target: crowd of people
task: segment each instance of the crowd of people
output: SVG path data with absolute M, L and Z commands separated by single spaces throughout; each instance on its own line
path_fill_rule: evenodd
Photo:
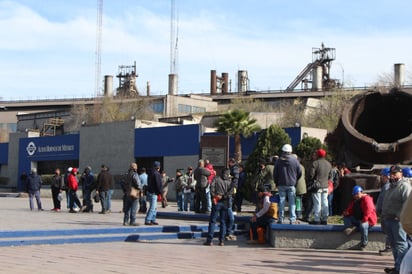
M 281 155 L 259 161 L 259 169 L 254 173 L 250 184 L 246 185 L 246 176 L 243 166 L 232 157 L 218 175 L 208 159 L 200 159 L 195 168 L 188 166 L 186 170 L 178 168 L 174 177 L 169 177 L 161 168 L 160 162 L 155 161 L 150 169 L 138 168 L 137 163 L 131 163 L 126 175 L 122 176 L 120 183 L 123 193 L 123 225 L 137 226 L 136 217 L 137 212 L 146 213 L 144 225 L 158 225 L 156 218 L 158 201 L 162 207 L 167 207 L 169 203 L 167 199 L 170 183 L 175 187 L 177 211 L 190 211 L 210 214 L 208 235 L 203 245 L 212 245 L 216 224 L 220 222 L 219 245 L 224 245 L 225 240 L 236 240 L 234 229 L 235 211 L 241 212 L 244 198 L 255 202 L 255 210 L 250 220 L 249 244 L 261 243 L 258 235 L 271 223 L 296 225 L 303 222 L 315 225 L 328 225 L 328 218 L 338 212 L 343 216 L 344 232 L 348 236 L 360 231 L 360 241 L 357 247 L 362 250 L 368 246 L 368 231 L 380 221 L 385 240 L 385 248 L 379 251 L 380 255 L 393 254 L 394 266 L 385 268 L 385 273 L 409 273 L 412 269 L 412 255 L 410 238 L 412 234 L 411 207 L 411 170 L 395 165 L 382 169 L 380 181 L 382 190 L 376 200 L 357 184 L 352 189 L 352 200 L 345 206 L 338 199 L 345 177 L 352 172 L 344 163 L 338 164 L 327 161 L 327 152 L 323 149 L 314 150 L 310 164 L 303 165 L 300 158 L 293 153 L 291 144 L 284 144 Z M 93 202 L 101 202 L 101 214 L 111 213 L 111 198 L 114 187 L 114 179 L 106 165 L 102 165 L 99 173 L 96 177 L 88 165 L 80 175 L 77 168 L 69 168 L 65 175 L 57 168 L 51 182 L 51 188 L 54 211 L 60 211 L 63 192 L 66 192 L 67 206 L 70 213 L 85 212 L 93 212 Z M 40 195 L 42 180 L 36 169 L 32 169 L 30 175 L 25 175 L 26 189 L 29 194 L 30 209 L 34 210 L 34 197 L 36 200 L 38 210 L 43 210 Z M 76 192 L 81 185 L 83 201 L 81 202 Z M 252 189 L 250 197 L 244 197 L 246 188 Z

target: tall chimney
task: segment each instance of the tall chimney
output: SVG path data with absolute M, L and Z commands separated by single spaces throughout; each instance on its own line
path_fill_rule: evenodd
M 394 85 L 397 87 L 401 87 L 404 85 L 405 77 L 405 65 L 402 63 L 397 63 L 399 64 L 394 64 Z
M 211 80 L 210 84 L 211 82 L 210 94 L 212 95 L 216 95 L 217 93 L 217 85 L 216 70 L 211 70 Z
M 112 97 L 113 95 L 113 76 L 111 75 L 105 75 L 104 78 L 104 96 L 108 97 Z

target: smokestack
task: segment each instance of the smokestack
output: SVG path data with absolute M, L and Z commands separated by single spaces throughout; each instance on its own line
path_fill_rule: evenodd
M 210 94 L 212 95 L 216 95 L 217 93 L 217 85 L 216 70 L 211 70 L 211 85 Z
M 239 70 L 238 73 L 238 93 L 246 93 L 246 92 L 248 89 L 248 72 L 244 70 Z
M 169 74 L 169 89 L 168 94 L 171 95 L 176 95 L 177 93 L 177 74 Z
M 150 96 L 150 83 L 151 82 L 147 81 L 146 89 L 147 93 L 147 96 Z
M 322 66 L 317 66 L 313 71 L 312 90 L 315 91 L 321 91 L 323 87 L 322 84 Z
M 405 65 L 402 63 L 397 63 L 399 64 L 394 64 L 394 85 L 397 87 L 401 87 L 404 85 L 405 77 Z
M 227 73 L 222 73 L 222 82 L 221 86 L 222 94 L 226 94 L 228 93 L 229 81 L 229 74 Z
M 105 75 L 104 78 L 104 96 L 108 97 L 112 97 L 113 95 L 113 76 L 111 75 Z

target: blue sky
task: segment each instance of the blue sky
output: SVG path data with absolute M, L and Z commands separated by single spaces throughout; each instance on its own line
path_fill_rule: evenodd
M 380 76 L 392 74 L 394 63 L 405 63 L 407 84 L 411 84 L 412 58 L 412 23 L 410 23 L 411 1 L 403 0 L 326 1 L 322 0 L 294 1 L 266 0 L 175 0 L 178 29 L 178 53 L 176 70 L 179 76 L 178 94 L 199 93 L 208 93 L 210 89 L 210 70 L 214 69 L 219 74 L 227 72 L 232 82 L 232 92 L 236 92 L 237 70 L 247 70 L 252 90 L 272 90 L 285 89 L 312 59 L 312 47 L 319 47 L 322 42 L 328 47 L 336 48 L 336 61 L 332 63 L 332 78 L 344 79 L 345 85 L 355 87 L 375 84 Z M 7 100 L 43 99 L 83 97 L 92 97 L 95 93 L 96 16 L 97 0 L 0 0 L 0 99 Z M 138 74 L 137 87 L 142 94 L 146 94 L 146 82 L 150 82 L 152 95 L 166 94 L 170 69 L 170 0 L 103 0 L 101 76 L 118 74 L 118 65 L 131 65 L 136 61 Z M 116 77 L 113 84 L 118 85 Z

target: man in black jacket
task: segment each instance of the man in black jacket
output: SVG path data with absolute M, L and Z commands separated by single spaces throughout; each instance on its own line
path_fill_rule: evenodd
M 203 244 L 209 246 L 213 245 L 212 241 L 216 224 L 217 218 L 220 215 L 220 224 L 219 245 L 223 247 L 226 231 L 226 223 L 227 213 L 229 205 L 229 197 L 233 194 L 232 191 L 230 175 L 230 170 L 226 167 L 222 172 L 221 176 L 214 178 L 211 185 L 212 205 L 212 209 L 209 222 L 208 233 L 207 239 Z
M 205 164 L 204 160 L 200 159 L 198 163 L 198 167 L 195 169 L 194 173 L 194 177 L 196 181 L 196 185 L 195 189 L 196 193 L 195 198 L 195 212 L 198 213 L 206 213 L 207 211 L 207 201 L 206 190 L 208 186 L 208 176 L 212 175 L 211 174 L 210 171 L 205 168 Z
M 162 180 L 160 172 L 160 162 L 154 161 L 153 168 L 149 170 L 148 177 L 148 182 L 147 191 L 146 195 L 149 202 L 149 208 L 146 215 L 145 221 L 145 225 L 159 225 L 156 221 L 157 209 L 157 198 L 162 192 Z
M 27 180 L 27 187 L 26 191 L 28 192 L 29 196 L 30 209 L 32 210 L 34 209 L 33 198 L 34 197 L 36 198 L 37 206 L 39 211 L 43 211 L 42 204 L 41 205 L 40 191 L 42 183 L 42 181 L 41 177 L 37 174 L 37 170 L 36 168 L 32 168 L 31 173 L 28 177 Z

